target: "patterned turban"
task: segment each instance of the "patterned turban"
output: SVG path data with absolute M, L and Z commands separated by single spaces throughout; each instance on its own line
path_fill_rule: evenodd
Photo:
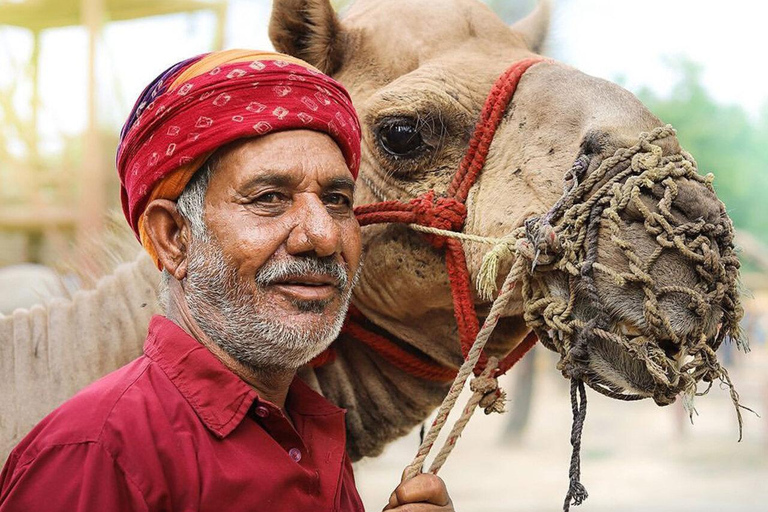
M 234 140 L 294 129 L 308 129 L 327 133 L 337 143 L 353 176 L 357 177 L 360 160 L 360 125 L 349 95 L 342 85 L 305 62 L 284 54 L 243 50 L 228 50 L 201 55 L 175 64 L 160 75 L 142 92 L 122 130 L 117 152 L 117 168 L 121 183 L 121 198 L 124 214 L 142 244 L 158 264 L 158 259 L 143 227 L 143 213 L 148 203 L 155 199 L 177 199 L 193 175 L 216 149 Z

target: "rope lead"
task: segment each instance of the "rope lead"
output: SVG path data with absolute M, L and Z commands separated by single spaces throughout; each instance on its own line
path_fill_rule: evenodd
M 586 416 L 587 402 L 585 388 L 583 380 L 576 378 L 571 378 L 570 392 L 573 420 L 570 440 L 572 447 L 572 452 L 569 473 L 569 488 L 565 498 L 563 508 L 564 512 L 569 512 L 571 504 L 578 507 L 588 496 L 587 490 L 580 481 L 580 453 L 583 428 Z

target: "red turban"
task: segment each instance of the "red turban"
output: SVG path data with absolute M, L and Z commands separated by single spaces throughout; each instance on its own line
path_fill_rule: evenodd
M 157 77 L 142 93 L 122 131 L 117 154 L 117 168 L 121 183 L 121 197 L 124 214 L 144 246 L 157 261 L 155 254 L 143 231 L 142 215 L 147 204 L 155 198 L 177 199 L 192 176 L 216 149 L 234 140 L 292 129 L 308 129 L 327 133 L 338 145 L 352 174 L 356 179 L 360 161 L 360 125 L 349 95 L 342 85 L 301 60 L 282 54 L 241 50 L 230 50 L 202 55 L 176 64 Z

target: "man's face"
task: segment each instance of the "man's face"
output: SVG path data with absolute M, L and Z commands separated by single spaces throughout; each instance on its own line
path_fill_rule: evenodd
M 296 368 L 325 349 L 337 335 L 344 317 L 361 257 L 360 229 L 352 210 L 354 182 L 338 147 L 329 136 L 315 131 L 295 130 L 250 139 L 226 150 L 221 156 L 206 193 L 204 219 L 208 229 L 208 239 L 193 237 L 188 248 L 188 270 L 184 288 L 189 307 L 204 332 L 237 359 L 257 369 L 267 370 Z

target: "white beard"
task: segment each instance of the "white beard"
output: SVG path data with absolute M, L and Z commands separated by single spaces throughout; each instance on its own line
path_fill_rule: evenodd
M 236 360 L 259 373 L 268 373 L 298 369 L 325 350 L 338 337 L 346 315 L 352 291 L 360 270 L 350 281 L 345 265 L 325 258 L 292 258 L 282 261 L 270 259 L 264 264 L 255 277 L 258 289 L 263 289 L 279 277 L 311 274 L 331 275 L 339 282 L 342 295 L 339 309 L 333 317 L 323 314 L 330 301 L 295 302 L 294 306 L 303 313 L 315 315 L 317 320 L 310 329 L 289 321 L 283 321 L 283 315 L 276 314 L 251 293 L 253 288 L 242 282 L 235 269 L 227 263 L 221 249 L 215 241 L 197 238 L 190 248 L 187 275 L 184 286 L 187 303 L 195 321 L 208 337 Z

